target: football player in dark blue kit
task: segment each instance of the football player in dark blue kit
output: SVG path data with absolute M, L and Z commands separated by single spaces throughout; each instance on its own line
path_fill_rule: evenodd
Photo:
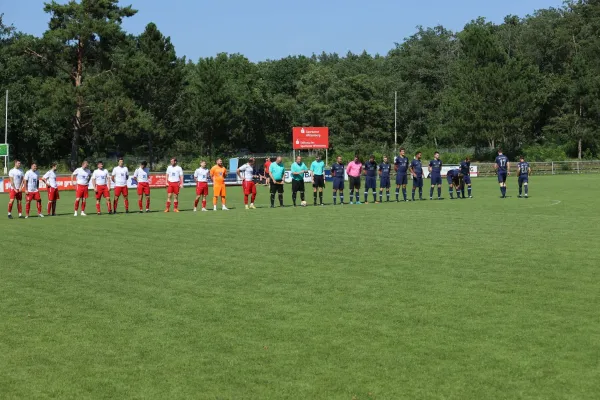
M 524 185 L 525 191 L 524 189 L 525 193 L 524 197 L 528 199 L 528 179 L 530 172 L 531 174 L 531 169 L 529 163 L 525 161 L 524 156 L 520 156 L 520 161 L 518 165 L 518 177 L 519 193 L 518 197 L 522 199 L 522 190 Z
M 437 190 L 438 200 L 441 200 L 442 180 L 441 173 L 442 165 L 442 161 L 439 159 L 440 155 L 437 151 L 434 154 L 434 159 L 429 162 L 429 167 L 428 167 L 430 174 L 431 183 L 430 192 L 430 200 L 433 200 L 433 194 L 435 186 L 437 186 Z
M 402 188 L 402 192 L 404 201 L 407 201 L 407 191 L 408 171 L 410 164 L 409 159 L 405 155 L 405 149 L 401 147 L 399 154 L 395 159 L 394 164 L 394 168 L 397 174 L 396 177 L 396 201 L 399 201 L 399 196 L 400 188 Z
M 457 197 L 459 200 L 461 197 L 461 181 L 460 183 L 461 174 L 459 169 L 452 169 L 447 172 L 447 181 L 449 188 L 449 194 L 451 199 L 453 199 L 453 189 L 456 189 Z
M 422 153 L 418 151 L 415 156 L 410 165 L 410 171 L 413 178 L 412 197 L 412 201 L 415 201 L 415 191 L 417 187 L 419 190 L 419 199 L 423 200 L 422 196 L 423 188 L 423 172 L 421 159 Z
M 338 155 L 336 162 L 331 166 L 331 171 L 333 178 L 333 202 L 335 206 L 337 203 L 337 198 L 336 196 L 339 190 L 340 203 L 344 205 L 344 196 L 343 192 L 344 190 L 345 170 L 345 166 L 342 161 L 342 157 Z
M 383 161 L 379 166 L 380 186 L 379 197 L 379 201 L 382 202 L 383 196 L 383 190 L 385 187 L 386 193 L 386 201 L 389 202 L 390 200 L 390 190 L 391 184 L 390 179 L 391 169 L 391 165 L 388 160 L 388 156 L 384 156 Z
M 363 168 L 365 176 L 365 189 L 364 194 L 365 204 L 368 204 L 368 192 L 370 188 L 372 190 L 373 198 L 373 202 L 377 204 L 377 189 L 376 184 L 378 164 L 376 163 L 374 155 L 371 155 L 369 159 L 365 164 Z
M 498 149 L 498 155 L 495 160 L 495 164 L 494 167 L 497 173 L 498 177 L 498 181 L 500 186 L 501 195 L 502 199 L 506 197 L 506 184 L 507 176 L 510 176 L 510 163 L 508 158 L 503 154 L 502 149 Z
M 469 198 L 472 198 L 472 189 L 470 173 L 470 157 L 467 156 L 464 161 L 463 160 L 460 164 L 460 173 L 462 174 L 463 178 L 463 182 L 467 185 L 468 195 Z M 464 191 L 463 190 L 462 194 L 464 199 L 465 195 Z

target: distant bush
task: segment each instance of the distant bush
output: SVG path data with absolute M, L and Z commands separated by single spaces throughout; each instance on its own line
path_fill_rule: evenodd
M 550 161 L 564 161 L 568 159 L 565 149 L 561 146 L 549 146 L 533 145 L 522 149 L 522 155 L 529 161 L 547 162 Z

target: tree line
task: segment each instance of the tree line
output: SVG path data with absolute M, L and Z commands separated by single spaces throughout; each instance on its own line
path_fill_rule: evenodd
M 442 27 L 418 27 L 413 35 L 396 44 L 386 55 L 321 53 L 308 56 L 299 55 L 253 63 L 241 54 L 220 54 L 195 61 L 178 56 L 170 39 L 152 22 L 137 37 L 122 30 L 121 21 L 134 16 L 137 11 L 114 0 L 85 0 L 65 4 L 45 3 L 50 27 L 40 38 L 0 22 L 0 89 L 10 90 L 8 139 L 13 156 L 47 165 L 52 160 L 68 160 L 73 169 L 81 159 L 128 155 L 146 158 L 152 163 L 174 154 L 191 157 L 291 151 L 291 126 L 329 126 L 332 152 L 392 153 L 394 142 L 394 92 L 398 95 L 397 123 L 398 143 L 409 149 L 466 148 L 477 158 L 487 158 L 499 145 L 509 153 L 524 153 L 531 159 L 595 158 L 600 150 L 600 34 L 600 0 L 568 1 L 563 7 L 543 9 L 525 17 L 507 16 L 500 25 L 479 18 L 470 22 L 458 33 Z

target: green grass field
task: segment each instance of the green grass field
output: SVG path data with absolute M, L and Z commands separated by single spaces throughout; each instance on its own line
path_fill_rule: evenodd
M 0 398 L 123 399 L 598 399 L 600 391 L 600 249 L 600 216 L 598 212 L 600 176 L 531 177 L 530 199 L 516 199 L 516 178 L 511 178 L 507 199 L 500 199 L 495 179 L 474 179 L 474 200 L 268 209 L 268 188 L 260 187 L 256 210 L 244 211 L 240 188 L 229 189 L 230 212 L 192 213 L 193 189 L 184 189 L 181 208 L 187 212 L 72 217 L 73 194 L 64 191 L 57 210 L 62 217 L 1 220 L 2 250 L 0 269 Z M 154 189 L 152 209 L 163 210 L 166 191 Z M 288 184 L 285 202 L 291 204 Z M 324 200 L 332 203 L 329 189 Z M 87 211 L 94 213 L 93 201 Z

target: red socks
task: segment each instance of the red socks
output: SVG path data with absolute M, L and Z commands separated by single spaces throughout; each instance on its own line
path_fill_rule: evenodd
M 78 211 L 79 207 L 79 202 L 77 199 L 74 204 L 74 211 Z
M 150 209 L 150 198 L 148 197 L 146 197 L 146 209 L 150 210 L 148 209 Z

